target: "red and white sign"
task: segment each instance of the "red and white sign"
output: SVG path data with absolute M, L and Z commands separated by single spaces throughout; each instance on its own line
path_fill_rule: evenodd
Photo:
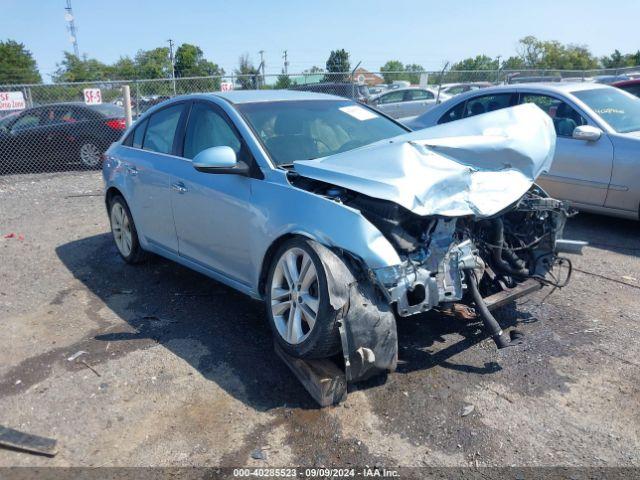
M 19 110 L 25 109 L 26 105 L 22 91 L 14 91 L 12 92 L 0 92 L 0 111 Z
M 233 83 L 229 82 L 221 82 L 221 91 L 224 92 L 233 90 Z
M 99 88 L 88 88 L 83 90 L 84 98 L 84 103 L 90 105 L 101 104 L 102 102 L 101 92 Z

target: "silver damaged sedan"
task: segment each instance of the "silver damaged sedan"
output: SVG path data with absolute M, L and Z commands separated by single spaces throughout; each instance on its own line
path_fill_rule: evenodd
M 306 92 L 280 91 L 240 91 L 177 97 L 148 110 L 106 153 L 104 161 L 105 199 L 117 251 L 128 264 L 142 262 L 149 253 L 159 254 L 263 301 L 277 344 L 290 355 L 306 359 L 343 355 L 348 380 L 355 381 L 395 368 L 397 359 L 396 319 L 435 309 L 448 309 L 461 302 L 473 305 L 499 349 L 519 343 L 519 334 L 504 334 L 490 309 L 546 285 L 563 286 L 568 280 L 571 263 L 558 252 L 579 249 L 580 244 L 560 238 L 568 211 L 564 203 L 551 198 L 533 181 L 551 165 L 556 139 L 552 121 L 535 106 L 524 105 L 414 133 L 377 111 L 342 98 Z

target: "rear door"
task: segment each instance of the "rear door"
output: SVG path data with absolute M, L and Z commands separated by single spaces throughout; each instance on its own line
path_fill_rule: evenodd
M 176 141 L 176 133 L 181 123 L 185 121 L 186 102 L 172 104 L 159 110 L 138 125 L 134 131 L 131 147 L 124 148 L 121 157 L 126 175 L 127 190 L 132 200 L 129 204 L 138 230 L 148 242 L 158 249 L 163 249 L 176 255 L 178 250 L 178 242 L 173 219 L 171 200 L 171 177 L 181 159 L 175 155 Z
M 252 178 L 233 174 L 202 173 L 193 168 L 192 160 L 201 150 L 216 146 L 230 146 L 235 152 L 239 160 L 251 163 L 249 152 L 237 131 L 221 108 L 211 102 L 195 101 L 192 106 L 185 130 L 182 157 L 172 175 L 172 200 L 175 224 L 179 242 L 179 254 L 189 260 L 239 282 L 249 285 L 251 275 L 249 247 L 251 216 L 250 196 Z
M 421 89 L 405 90 L 404 102 L 400 105 L 400 116 L 403 117 L 420 115 L 426 111 L 435 104 L 435 95 L 430 91 Z
M 535 103 L 552 118 L 557 136 L 555 157 L 549 173 L 540 177 L 537 182 L 553 197 L 587 205 L 602 206 L 605 202 L 613 165 L 613 144 L 605 133 L 598 141 L 592 142 L 574 139 L 572 135 L 575 128 L 582 125 L 596 125 L 574 107 L 558 96 L 522 91 L 520 97 L 520 103 Z

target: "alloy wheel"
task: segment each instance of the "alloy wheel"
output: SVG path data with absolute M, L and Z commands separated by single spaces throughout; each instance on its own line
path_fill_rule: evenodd
M 304 341 L 313 329 L 318 315 L 320 300 L 320 292 L 318 276 L 314 263 L 310 255 L 302 249 L 295 247 L 285 251 L 278 261 L 272 277 L 271 287 L 271 311 L 278 334 L 289 344 L 298 344 Z
M 114 240 L 118 249 L 123 256 L 127 257 L 131 254 L 132 248 L 132 237 L 131 224 L 127 213 L 122 205 L 117 202 L 113 204 L 111 211 L 111 223 Z
M 84 143 L 80 148 L 80 158 L 84 166 L 92 168 L 97 167 L 100 161 L 101 154 L 99 148 L 95 144 L 91 143 Z

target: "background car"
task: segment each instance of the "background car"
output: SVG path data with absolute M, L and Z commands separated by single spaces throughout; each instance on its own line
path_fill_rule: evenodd
M 441 96 L 444 92 L 444 94 L 451 96 L 457 95 L 468 91 L 475 90 L 492 86 L 491 82 L 468 82 L 466 83 L 455 83 L 443 84 L 440 89 Z M 433 88 L 437 90 L 437 86 Z
M 87 105 L 80 103 L 59 103 L 30 108 L 4 119 L 0 124 L 0 171 L 5 172 L 28 170 L 36 166 L 44 166 L 65 163 L 75 164 L 88 169 L 98 168 L 101 164 L 101 155 L 110 145 L 120 137 L 126 127 L 123 108 L 111 104 Z
M 299 85 L 291 87 L 290 90 L 306 91 L 334 95 L 354 100 L 363 103 L 367 103 L 370 97 L 368 86 L 351 83 L 327 82 L 323 83 L 319 83 Z
M 405 117 L 415 115 L 419 115 L 427 110 L 437 104 L 438 91 L 431 88 L 398 88 L 400 89 L 391 90 L 370 98 L 368 103 L 384 113 L 394 118 Z M 450 96 L 441 92 L 439 102 L 447 100 Z
M 538 183 L 554 197 L 571 201 L 574 205 L 583 210 L 634 219 L 640 218 L 640 99 L 624 91 L 607 85 L 591 83 L 552 83 L 548 84 L 527 84 L 499 86 L 459 95 L 416 118 L 406 118 L 400 120 L 414 130 L 453 121 L 524 103 L 534 103 L 552 117 L 557 134 L 556 153 L 550 172 L 540 177 Z
M 633 80 L 629 80 L 617 82 L 613 83 L 612 86 L 619 88 L 628 92 L 636 96 L 636 97 L 640 97 L 640 79 L 635 79 Z

